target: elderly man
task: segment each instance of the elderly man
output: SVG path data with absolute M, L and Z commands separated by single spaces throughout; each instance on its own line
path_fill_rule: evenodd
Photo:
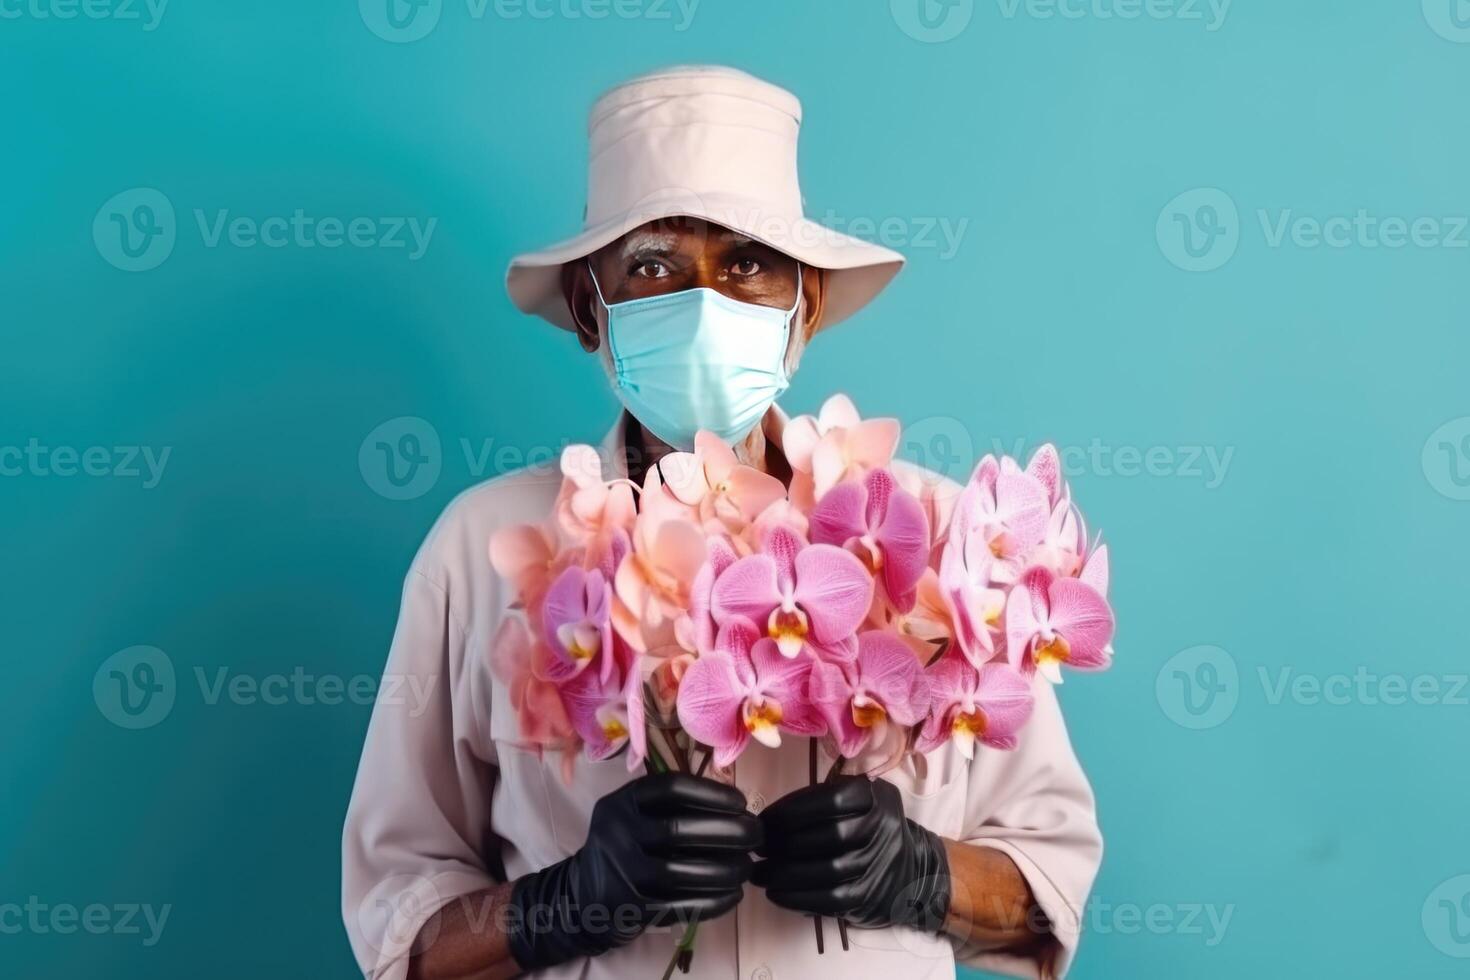
M 432 530 L 409 572 L 387 674 L 437 676 L 439 698 L 422 710 L 382 701 L 372 719 L 344 832 L 344 912 L 355 955 L 372 978 L 658 977 L 686 920 L 702 922 L 689 975 L 701 979 L 953 977 L 956 962 L 1022 975 L 1060 974 L 1076 949 L 1081 912 L 1102 852 L 1091 793 L 1073 753 L 1050 685 L 1037 684 L 1035 713 L 1019 750 L 962 756 L 951 746 L 874 778 L 848 776 L 810 786 L 804 739 L 746 754 L 721 781 L 674 773 L 632 777 L 619 760 L 584 764 L 565 782 L 559 753 L 524 747 L 508 693 L 489 671 L 487 649 L 513 598 L 486 559 L 486 542 L 498 527 L 545 518 L 558 488 L 557 475 L 527 470 L 490 481 L 459 496 Z M 636 480 L 672 448 L 688 448 L 700 428 L 718 433 L 750 464 L 789 480 L 780 440 L 785 417 L 775 406 L 812 335 L 858 310 L 891 280 L 903 262 L 898 254 L 817 226 L 803 217 L 795 167 L 801 107 L 790 93 L 731 69 L 691 66 L 638 77 L 603 96 L 592 109 L 586 227 L 581 236 L 511 263 L 507 287 L 517 306 L 568 330 L 601 362 L 625 411 L 603 445 L 611 469 Z M 842 918 L 842 940 L 831 918 L 819 951 L 812 915 Z

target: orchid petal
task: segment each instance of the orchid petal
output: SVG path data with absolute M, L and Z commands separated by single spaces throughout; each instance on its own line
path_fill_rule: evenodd
M 680 725 L 695 740 L 718 749 L 744 745 L 747 734 L 741 719 L 741 707 L 749 691 L 738 676 L 734 662 L 728 654 L 713 653 L 697 659 L 686 671 L 680 683 L 676 704 Z
M 817 641 L 826 644 L 833 643 L 856 630 L 865 617 L 872 602 L 873 579 L 857 558 L 842 549 L 829 545 L 811 545 L 800 552 L 795 559 L 796 581 L 795 599 L 810 617 L 811 630 Z

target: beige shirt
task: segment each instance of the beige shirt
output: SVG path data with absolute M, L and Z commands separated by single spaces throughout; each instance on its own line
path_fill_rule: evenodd
M 471 488 L 452 502 L 426 538 L 406 578 L 401 611 L 347 814 L 343 843 L 343 913 L 352 948 L 366 976 L 379 980 L 405 977 L 411 946 L 432 914 L 451 901 L 565 859 L 583 845 L 593 804 L 632 777 L 622 756 L 596 763 L 579 758 L 570 784 L 563 779 L 560 752 L 540 754 L 517 744 L 518 727 L 504 687 L 490 673 L 488 647 L 514 596 L 487 560 L 488 540 L 500 526 L 541 521 L 550 513 L 561 474 L 552 467 L 509 474 Z M 1057 971 L 1064 972 L 1076 949 L 1082 912 L 1102 855 L 1092 793 L 1069 742 L 1052 686 L 1037 679 L 1035 711 L 1014 752 L 978 748 L 969 763 L 948 744 L 921 761 L 910 760 L 884 776 L 899 787 L 908 817 L 943 836 L 1003 851 L 1020 866 L 1060 945 Z M 825 921 L 826 953 L 818 955 L 811 918 L 775 906 L 749 884 L 736 911 L 700 926 L 690 980 L 801 980 L 830 973 L 846 980 L 955 977 L 955 963 L 1022 976 L 1038 976 L 1038 964 L 1018 957 L 977 951 L 909 928 L 849 929 L 851 949 L 843 951 L 833 921 Z M 809 780 L 808 740 L 789 736 L 777 750 L 754 744 L 733 767 L 733 779 L 755 813 Z M 678 936 L 662 928 L 595 959 L 571 962 L 540 975 L 559 978 L 655 978 L 661 975 Z M 619 424 L 603 448 L 616 449 Z

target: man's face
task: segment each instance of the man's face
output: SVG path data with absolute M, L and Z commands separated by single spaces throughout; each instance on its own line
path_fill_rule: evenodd
M 676 217 L 642 225 L 592 255 L 586 263 L 571 263 L 566 269 L 563 282 L 582 346 L 590 352 L 600 349 L 606 321 L 587 270 L 590 264 L 607 304 L 707 287 L 738 301 L 789 310 L 797 301 L 798 263 L 787 255 L 722 226 L 694 218 Z M 804 303 L 795 322 L 788 356 L 792 361 L 820 323 L 823 289 L 822 271 L 806 267 L 801 274 Z

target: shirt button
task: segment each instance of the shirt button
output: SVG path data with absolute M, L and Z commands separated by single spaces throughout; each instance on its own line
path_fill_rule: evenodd
M 747 806 L 750 812 L 758 815 L 764 807 L 766 802 L 763 796 L 758 792 L 754 792 L 747 797 Z M 768 980 L 769 975 L 768 972 L 765 978 L 759 978 L 759 980 Z
M 764 964 L 757 967 L 752 971 L 751 980 L 773 980 L 773 975 L 771 969 Z

